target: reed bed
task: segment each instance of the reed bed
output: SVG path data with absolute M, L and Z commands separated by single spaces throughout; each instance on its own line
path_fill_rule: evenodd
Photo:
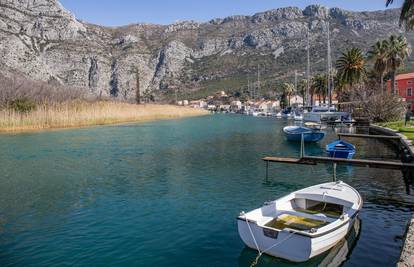
M 149 104 L 139 105 L 116 102 L 91 102 L 76 101 L 58 104 L 38 106 L 35 110 L 27 113 L 23 113 L 8 109 L 0 111 L 0 132 L 22 132 L 42 130 L 47 129 L 70 128 L 121 123 L 151 121 L 155 120 L 168 119 L 205 115 L 207 112 L 203 110 L 186 107 L 182 107 L 170 105 Z

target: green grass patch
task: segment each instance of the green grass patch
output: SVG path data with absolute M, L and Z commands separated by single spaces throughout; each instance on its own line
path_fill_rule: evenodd
M 397 131 L 404 135 L 409 139 L 414 141 L 414 121 L 411 121 L 407 123 L 407 125 L 406 126 L 404 121 L 396 121 L 398 122 L 379 123 L 378 125 L 392 129 Z

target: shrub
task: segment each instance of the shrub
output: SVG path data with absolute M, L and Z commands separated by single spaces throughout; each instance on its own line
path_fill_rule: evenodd
M 374 122 L 389 122 L 403 120 L 407 104 L 400 96 L 384 92 L 374 85 L 372 86 L 366 84 L 356 87 L 349 95 L 349 100 L 351 101 L 348 107 L 348 111 L 351 111 L 354 117 L 367 117 Z
M 32 111 L 36 108 L 36 104 L 34 102 L 27 98 L 20 98 L 10 102 L 9 107 L 11 109 L 12 109 L 17 112 L 22 113 L 27 113 Z
M 8 108 L 12 108 L 18 111 L 27 112 L 34 108 L 32 105 L 61 103 L 78 99 L 86 99 L 82 89 L 57 84 L 57 83 L 50 84 L 46 82 L 32 80 L 20 75 L 13 73 L 4 73 L 0 72 L 0 109 Z

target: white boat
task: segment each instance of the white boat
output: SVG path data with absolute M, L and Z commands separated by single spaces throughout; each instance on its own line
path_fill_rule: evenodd
M 329 250 L 344 238 L 351 229 L 363 203 L 361 196 L 355 189 L 345 183 L 339 181 L 312 186 L 292 193 L 277 200 L 267 203 L 262 207 L 246 213 L 242 212 L 238 218 L 238 229 L 240 237 L 248 247 L 259 251 L 260 255 L 264 253 L 272 256 L 286 259 L 295 262 L 303 262 Z
M 288 119 L 291 115 L 290 113 L 282 113 L 282 118 Z
M 303 121 L 303 115 L 296 115 L 295 113 L 294 118 L 294 120 L 297 121 Z

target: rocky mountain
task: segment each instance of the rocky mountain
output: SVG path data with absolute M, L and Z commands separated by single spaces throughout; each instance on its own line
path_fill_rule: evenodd
M 293 7 L 277 9 L 249 16 L 233 16 L 222 19 L 215 19 L 205 23 L 190 21 L 178 22 L 170 25 L 137 24 L 114 28 L 93 25 L 78 20 L 56 0 L 0 0 L 0 62 L 4 70 L 21 72 L 34 79 L 57 82 L 83 88 L 92 94 L 129 99 L 134 97 L 138 76 L 141 92 L 150 91 L 158 95 L 167 95 L 177 91 L 199 95 L 218 90 L 237 90 L 245 87 L 248 79 L 256 79 L 257 66 L 260 65 L 263 91 L 269 90 L 284 79 L 292 79 L 293 70 L 305 71 L 306 45 L 306 30 L 310 28 L 311 38 L 312 72 L 322 71 L 326 63 L 326 22 L 330 21 L 334 59 L 344 47 L 356 46 L 366 50 L 376 40 L 394 32 L 399 33 L 398 20 L 399 10 L 392 10 L 372 12 L 353 12 L 336 8 L 330 9 L 320 6 L 309 6 L 303 10 Z M 414 36 L 408 35 L 411 42 Z

